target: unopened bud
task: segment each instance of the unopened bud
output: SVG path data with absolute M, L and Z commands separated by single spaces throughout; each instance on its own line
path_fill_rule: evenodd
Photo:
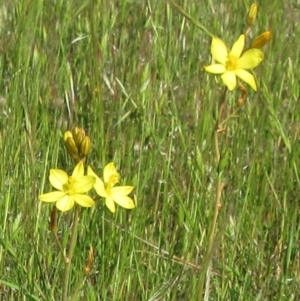
M 268 42 L 272 37 L 272 35 L 270 31 L 267 31 L 263 33 L 254 40 L 251 45 L 251 48 L 260 48 L 264 46 L 264 45 L 268 43 Z
M 87 156 L 90 150 L 91 146 L 91 142 L 89 137 L 87 135 L 82 142 L 80 146 L 80 151 L 79 149 L 80 156 L 84 157 Z
M 255 3 L 253 3 L 250 7 L 249 12 L 247 18 L 247 25 L 250 26 L 253 24 L 256 18 L 258 9 L 258 5 Z
M 73 135 L 71 131 L 66 131 L 64 134 L 64 141 L 65 141 L 69 138 L 73 138 Z
M 92 246 L 90 244 L 90 248 L 88 257 L 85 268 L 84 269 L 84 273 L 87 277 L 90 274 L 92 267 L 94 259 L 94 251 Z
M 76 136 L 80 129 L 78 127 L 74 127 L 71 132 L 72 132 L 72 135 L 75 136 Z
M 81 128 L 75 127 L 72 131 L 73 136 L 76 146 L 79 148 L 81 144 L 85 137 L 85 132 L 83 128 Z
M 239 98 L 237 102 L 238 106 L 243 106 L 245 103 L 247 95 L 247 91 L 243 84 L 240 81 L 239 86 L 239 87 L 241 91 L 241 96 Z
M 72 136 L 71 136 L 68 134 L 72 132 L 69 132 L 69 131 L 65 133 L 64 138 L 65 147 L 66 147 L 68 153 L 72 158 L 77 159 L 78 157 L 78 150 L 74 140 Z
M 85 132 L 83 128 L 75 127 L 70 131 L 66 131 L 64 135 L 64 142 L 68 153 L 76 162 L 83 159 L 87 156 L 89 152 L 91 147 L 91 143 L 90 138 L 86 136 Z

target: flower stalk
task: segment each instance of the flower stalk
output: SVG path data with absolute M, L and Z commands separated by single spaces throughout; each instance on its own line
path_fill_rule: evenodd
M 69 248 L 67 253 L 67 257 L 65 263 L 65 269 L 63 285 L 63 296 L 62 301 L 67 301 L 68 299 L 69 283 L 72 260 L 75 248 L 77 239 L 77 235 L 79 218 L 79 208 L 77 204 L 74 209 L 73 223 L 71 236 L 69 244 Z
M 263 47 L 271 38 L 271 32 L 265 32 L 254 40 L 250 49 L 245 50 L 245 44 L 247 35 L 257 16 L 257 3 L 251 5 L 247 18 L 245 34 L 240 35 L 238 39 L 233 45 L 229 52 L 224 42 L 220 38 L 213 37 L 211 45 L 211 53 L 215 62 L 208 66 L 204 67 L 207 72 L 220 75 L 223 82 L 226 87 L 220 99 L 218 109 L 218 114 L 214 131 L 214 142 L 216 170 L 215 188 L 216 192 L 214 201 L 212 217 L 208 237 L 208 245 L 204 257 L 201 271 L 199 276 L 198 291 L 198 301 L 209 300 L 210 277 L 212 266 L 212 260 L 215 249 L 224 230 L 216 236 L 216 231 L 218 224 L 219 211 L 222 206 L 222 193 L 225 186 L 223 179 L 223 174 L 228 167 L 229 158 L 227 149 L 223 150 L 221 155 L 220 148 L 221 143 L 220 140 L 220 134 L 226 131 L 227 122 L 235 115 L 233 113 L 223 117 L 223 111 L 226 101 L 227 91 L 233 91 L 238 85 L 242 93 L 237 102 L 238 107 L 235 112 L 244 104 L 247 95 L 247 91 L 242 83 L 237 82 L 237 78 L 248 84 L 253 90 L 257 91 L 257 86 L 254 76 L 248 70 L 254 68 L 260 64 L 264 58 L 264 54 L 259 48 Z M 206 289 L 204 293 L 204 283 L 206 279 Z
M 50 214 L 49 228 L 54 236 L 65 263 L 65 268 L 62 291 L 62 301 L 74 301 L 77 297 L 92 269 L 94 258 L 94 251 L 91 245 L 89 255 L 83 273 L 84 275 L 83 280 L 79 281 L 70 295 L 70 279 L 73 255 L 76 246 L 79 221 L 79 213 L 80 207 L 91 207 L 95 205 L 94 200 L 86 193 L 94 188 L 101 197 L 105 198 L 106 205 L 112 213 L 116 212 L 115 203 L 130 210 L 136 206 L 136 197 L 135 200 L 128 196 L 134 188 L 133 186 L 115 186 L 120 181 L 120 176 L 115 167 L 113 161 L 104 167 L 103 177 L 103 181 L 95 174 L 91 167 L 88 167 L 88 174 L 85 176 L 84 167 L 84 163 L 91 147 L 90 139 L 85 133 L 84 129 L 76 127 L 71 131 L 66 131 L 64 135 L 64 141 L 67 152 L 74 160 L 76 165 L 70 177 L 64 170 L 58 169 L 51 169 L 49 177 L 50 184 L 57 190 L 39 195 L 39 200 L 45 202 L 55 204 Z M 60 241 L 57 235 L 57 210 L 64 212 L 69 211 L 74 208 L 73 217 L 73 221 L 66 255 Z
M 210 276 L 211 262 L 213 254 L 213 248 L 215 240 L 215 234 L 219 212 L 221 206 L 221 202 L 222 192 L 225 185 L 222 179 L 222 171 L 220 171 L 217 176 L 216 183 L 216 193 L 215 197 L 213 215 L 211 225 L 209 232 L 209 236 L 208 245 L 204 256 L 202 268 L 199 277 L 199 281 L 198 285 L 199 289 L 198 296 L 198 300 L 201 301 L 203 297 L 203 294 L 205 277 L 207 274 L 207 282 L 209 283 Z M 215 160 L 216 165 L 218 170 L 221 161 L 220 150 L 219 146 L 220 142 L 219 140 L 219 136 L 223 131 L 220 127 L 221 123 L 223 125 L 222 119 L 224 106 L 225 106 L 227 93 L 227 88 L 225 88 L 220 100 L 218 111 L 218 114 L 214 131 Z

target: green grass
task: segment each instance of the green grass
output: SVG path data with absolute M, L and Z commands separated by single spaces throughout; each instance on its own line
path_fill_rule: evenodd
M 48 226 L 48 219 L 52 206 L 38 201 L 38 195 L 51 190 L 48 178 L 50 167 L 72 171 L 74 166 L 63 146 L 63 131 L 74 126 L 83 126 L 94 143 L 88 161 L 100 175 L 106 163 L 114 161 L 121 175 L 121 184 L 134 185 L 138 203 L 136 209 L 128 210 L 118 207 L 115 216 L 105 207 L 102 199 L 97 199 L 94 209 L 82 209 L 71 280 L 71 289 L 82 278 L 90 244 L 95 249 L 95 263 L 78 300 L 198 300 L 199 279 L 208 242 L 215 200 L 217 173 L 213 135 L 217 108 L 223 86 L 219 78 L 204 72 L 203 66 L 210 63 L 210 37 L 187 20 L 177 11 L 163 1 L 81 1 L 19 0 L 0 5 L 0 115 L 1 153 L 0 177 L 0 300 L 61 300 L 64 264 Z M 291 1 L 284 4 L 279 0 L 260 2 L 259 13 L 252 32 L 254 36 L 268 29 L 273 32 L 273 40 L 264 48 L 265 60 L 255 71 L 259 86 L 258 92 L 249 91 L 246 103 L 227 125 L 227 134 L 222 137 L 221 154 L 226 154 L 229 163 L 223 173 L 224 188 L 212 256 L 212 272 L 206 300 L 300 300 L 299 207 L 299 131 L 300 113 L 299 90 L 300 67 L 298 51 L 299 34 L 299 5 Z M 245 18 L 250 2 L 189 1 L 178 0 L 178 5 L 210 31 L 231 45 L 245 29 Z M 59 235 L 66 248 L 73 212 L 59 214 Z M 239 94 L 238 90 L 227 94 L 226 113 L 234 111 Z

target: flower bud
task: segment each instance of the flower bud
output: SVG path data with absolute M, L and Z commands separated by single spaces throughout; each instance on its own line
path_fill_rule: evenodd
M 74 140 L 72 136 L 70 136 L 68 132 L 66 132 L 64 136 L 64 140 L 65 146 L 69 155 L 73 158 L 76 159 L 78 158 L 78 150 Z
M 245 103 L 247 95 L 247 91 L 243 84 L 241 83 L 239 83 L 239 87 L 241 91 L 241 94 L 237 102 L 238 107 L 239 106 L 243 106 Z
M 267 31 L 263 33 L 254 40 L 251 45 L 251 48 L 260 48 L 264 46 L 272 37 L 272 35 L 270 31 Z
M 91 146 L 91 142 L 89 137 L 87 136 L 85 136 L 85 137 L 80 145 L 79 152 L 80 156 L 83 157 L 87 156 L 90 150 Z
M 69 138 L 73 138 L 73 135 L 71 131 L 66 131 L 64 134 L 64 141 L 65 141 Z
M 83 128 L 81 128 L 75 127 L 72 131 L 73 136 L 76 146 L 79 148 L 81 144 L 85 137 L 85 132 Z
M 94 259 L 94 251 L 92 246 L 90 244 L 90 248 L 88 257 L 85 268 L 84 269 L 84 273 L 87 277 L 90 274 L 92 267 Z
M 253 3 L 250 7 L 249 12 L 247 18 L 247 25 L 250 26 L 254 23 L 255 20 L 257 15 L 258 5 L 255 3 Z
M 64 134 L 64 142 L 68 153 L 76 162 L 83 159 L 87 156 L 89 152 L 91 147 L 91 143 L 90 138 L 86 136 L 85 132 L 83 128 L 75 127 L 70 131 L 66 131 Z

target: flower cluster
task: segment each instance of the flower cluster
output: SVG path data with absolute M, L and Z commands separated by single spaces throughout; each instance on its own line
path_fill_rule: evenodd
M 85 158 L 88 154 L 90 150 L 91 144 L 90 139 L 85 133 L 84 129 L 82 128 L 75 127 L 72 131 L 66 131 L 64 135 L 64 140 L 65 146 L 69 155 L 76 161 L 80 160 L 84 160 Z
M 127 209 L 133 209 L 135 206 L 133 199 L 128 196 L 134 190 L 134 186 L 114 186 L 120 182 L 120 176 L 115 167 L 113 161 L 104 167 L 103 177 L 103 181 L 100 179 L 90 166 L 88 166 L 87 176 L 84 173 L 84 165 L 83 160 L 80 160 L 75 167 L 71 176 L 69 176 L 64 170 L 56 169 L 51 169 L 49 178 L 50 184 L 58 191 L 55 191 L 39 195 L 39 199 L 44 202 L 50 202 L 55 203 L 58 210 L 65 212 L 73 208 L 75 204 L 77 204 L 83 207 L 91 207 L 95 205 L 94 200 L 86 194 L 89 191 L 94 188 L 97 194 L 105 199 L 106 205 L 110 211 L 114 213 L 116 210 L 115 203 Z M 86 136 L 84 130 L 76 127 L 73 131 L 67 131 L 64 136 L 65 144 L 68 152 L 73 159 L 85 158 L 89 151 L 90 147 L 90 140 L 88 136 Z

